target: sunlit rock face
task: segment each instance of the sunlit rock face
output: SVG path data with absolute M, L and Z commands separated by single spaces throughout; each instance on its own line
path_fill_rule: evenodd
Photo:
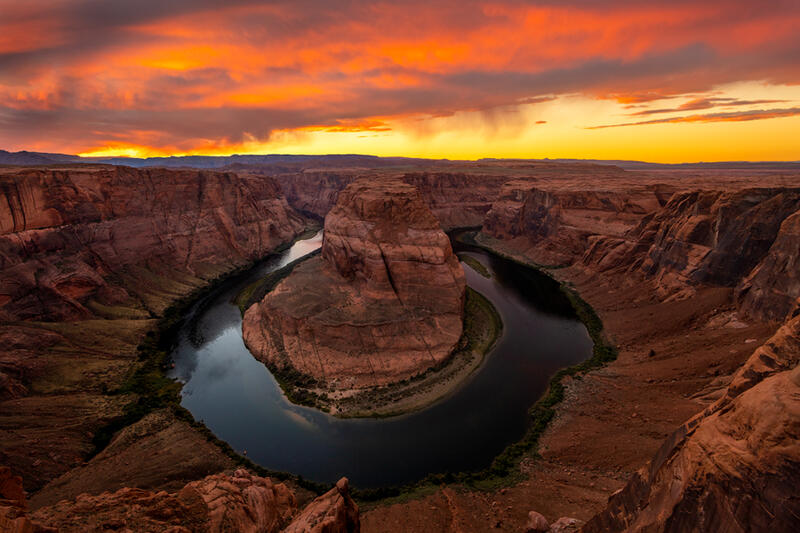
M 625 487 L 611 496 L 606 509 L 594 517 L 584 528 L 584 532 L 637 531 L 671 532 L 694 531 L 764 531 L 787 532 L 796 531 L 800 502 L 795 496 L 800 467 L 800 369 L 800 312 L 757 349 L 737 374 L 723 397 L 675 431 L 664 443 L 652 461 L 635 474 Z
M 289 366 L 339 389 L 357 388 L 395 382 L 419 373 L 444 360 L 451 354 L 461 337 L 465 288 L 464 274 L 445 234 L 415 188 L 396 180 L 374 183 L 366 179 L 353 182 L 338 195 L 337 203 L 327 216 L 321 256 L 305 261 L 260 302 L 246 312 L 243 325 L 245 342 L 258 359 L 279 367 Z
M 0 320 L 77 320 L 129 307 L 146 313 L 160 313 L 171 302 L 226 271 L 257 259 L 295 237 L 304 227 L 305 221 L 287 205 L 278 185 L 270 178 L 241 176 L 231 173 L 191 170 L 143 169 L 102 166 L 55 169 L 7 169 L 0 178 Z

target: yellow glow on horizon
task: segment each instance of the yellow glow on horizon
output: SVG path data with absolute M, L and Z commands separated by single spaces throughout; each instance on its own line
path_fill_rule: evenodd
M 335 124 L 274 131 L 268 140 L 251 139 L 242 143 L 216 143 L 207 139 L 187 140 L 185 149 L 116 142 L 83 150 L 80 155 L 90 157 L 134 157 L 287 153 L 317 155 L 342 153 L 470 160 L 487 157 L 521 158 L 627 159 L 666 163 L 702 161 L 757 160 L 800 160 L 800 111 L 792 116 L 744 121 L 738 119 L 738 114 L 773 109 L 794 109 L 800 106 L 800 87 L 767 85 L 760 83 L 741 83 L 717 88 L 712 93 L 661 100 L 631 107 L 615 100 L 591 98 L 579 95 L 566 95 L 544 102 L 503 107 L 481 111 L 462 111 L 443 117 L 418 116 L 373 118 Z M 741 101 L 769 100 L 774 102 L 732 106 L 719 105 L 701 110 L 680 110 L 678 106 L 697 98 L 726 98 Z M 591 129 L 598 126 L 693 116 L 693 121 Z M 671 111 L 635 116 L 631 113 L 661 109 Z M 728 120 L 714 118 L 721 112 Z

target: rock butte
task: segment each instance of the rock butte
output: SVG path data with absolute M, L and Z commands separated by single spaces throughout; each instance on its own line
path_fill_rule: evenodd
M 552 531 L 797 531 L 800 397 L 799 259 L 800 214 L 798 166 L 744 165 L 740 168 L 636 166 L 632 171 L 606 165 L 529 161 L 431 162 L 387 161 L 373 168 L 361 158 L 335 163 L 238 164 L 222 172 L 59 164 L 40 168 L 0 167 L 0 465 L 0 506 L 0 529 L 15 531 L 89 531 L 88 525 L 169 531 L 212 530 L 220 524 L 267 530 L 294 524 L 294 530 L 356 531 L 361 523 L 364 531 L 522 531 L 527 527 Z M 313 499 L 289 480 L 283 484 L 242 471 L 206 436 L 166 407 L 123 428 L 100 453 L 93 455 L 92 437 L 107 423 L 119 420 L 136 395 L 112 394 L 139 365 L 135 350 L 154 321 L 168 306 L 219 275 L 269 253 L 305 229 L 298 211 L 325 217 L 341 190 L 364 176 L 377 183 L 400 181 L 414 186 L 442 227 L 483 226 L 477 241 L 520 260 L 564 267 L 550 273 L 575 287 L 595 309 L 619 347 L 617 362 L 564 383 L 565 397 L 540 443 L 537 459 L 523 459 L 521 483 L 489 493 L 444 487 L 410 502 L 377 505 L 358 516 L 342 483 L 301 510 L 299 502 Z M 332 277 L 350 272 L 362 287 L 370 283 L 354 274 L 381 264 L 350 262 L 335 246 L 317 260 Z M 352 245 L 343 229 L 339 246 Z M 371 293 L 389 294 L 384 284 Z
M 248 309 L 244 316 L 243 333 L 247 345 L 257 358 L 280 368 L 288 366 L 324 382 L 334 389 L 353 389 L 397 382 L 422 372 L 448 358 L 461 337 L 465 291 L 465 276 L 447 237 L 415 188 L 399 181 L 357 180 L 339 193 L 337 203 L 327 215 L 321 255 L 303 262 L 260 302 Z

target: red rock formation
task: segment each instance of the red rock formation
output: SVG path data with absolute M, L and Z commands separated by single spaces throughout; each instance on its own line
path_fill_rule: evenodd
M 800 189 L 750 189 L 733 193 L 700 191 L 676 194 L 652 220 L 645 232 L 653 232 L 653 243 L 642 266 L 643 272 L 657 280 L 659 286 L 666 288 L 678 288 L 694 284 L 734 286 L 747 275 L 766 255 L 775 240 L 783 220 L 800 208 Z
M 659 207 L 658 187 L 636 188 L 623 192 L 610 191 L 542 189 L 539 185 L 526 179 L 509 181 L 485 218 L 482 229 L 482 235 L 497 240 L 517 252 L 525 254 L 538 263 L 559 265 L 572 264 L 599 238 L 618 240 L 638 223 L 644 214 Z
M 175 493 L 128 488 L 93 496 L 84 493 L 73 500 L 63 500 L 52 506 L 39 509 L 33 514 L 31 527 L 38 528 L 52 527 L 63 533 L 79 533 L 97 532 L 123 528 L 128 531 L 169 531 L 174 533 L 194 531 L 203 531 L 211 533 L 235 532 L 250 533 L 276 533 L 280 531 L 296 531 L 323 533 L 357 533 L 359 529 L 358 507 L 349 495 L 346 478 L 341 479 L 335 488 L 315 500 L 297 516 L 297 506 L 294 494 L 282 483 L 273 483 L 270 479 L 253 475 L 241 468 L 231 474 L 218 474 L 190 483 Z
M 791 309 L 796 298 L 800 297 L 800 224 L 800 210 L 784 220 L 780 227 L 777 237 L 764 258 L 748 276 L 737 287 L 737 298 L 742 312 L 749 316 L 762 320 L 784 320 Z
M 360 531 L 360 521 L 357 506 L 350 496 L 349 491 L 349 486 L 347 478 L 341 478 L 335 487 L 309 504 L 292 522 L 284 531 L 284 533 L 347 533 Z
M 22 478 L 13 474 L 9 468 L 5 466 L 0 466 L 0 531 L 7 533 L 33 533 L 38 530 L 26 515 L 26 499 L 22 484 Z
M 375 181 L 399 179 L 406 183 L 415 186 L 443 228 L 447 230 L 458 227 L 479 226 L 507 178 L 500 175 L 490 174 L 443 172 L 394 173 L 383 171 L 307 171 L 300 173 L 283 174 L 276 177 L 291 205 L 297 209 L 324 218 L 336 202 L 337 194 L 355 179 L 365 178 Z
M 681 427 L 667 440 L 651 462 L 637 473 L 625 487 L 610 497 L 607 509 L 590 520 L 582 532 L 642 531 L 665 532 L 702 531 L 753 531 L 794 532 L 800 523 L 800 501 L 796 488 L 800 472 L 800 367 L 796 366 L 800 356 L 800 315 L 793 318 L 764 345 L 756 351 L 735 377 L 724 397 Z
M 401 380 L 423 371 L 448 357 L 461 336 L 465 283 L 463 271 L 450 246 L 448 239 L 414 188 L 401 182 L 360 180 L 353 183 L 340 193 L 336 206 L 326 218 L 322 255 L 302 263 L 265 298 L 246 312 L 243 325 L 245 342 L 258 359 L 279 367 L 290 366 L 340 390 L 378 385 Z
M 61 170 L 13 169 L 4 172 L 0 185 L 0 320 L 71 320 L 112 313 L 119 306 L 159 312 L 175 297 L 234 267 L 263 256 L 278 245 L 293 238 L 303 228 L 303 222 L 286 204 L 276 183 L 268 178 L 241 177 L 236 174 L 186 170 L 136 169 L 124 167 L 78 167 Z
M 295 237 L 304 227 L 304 221 L 286 204 L 276 183 L 269 178 L 241 177 L 235 174 L 201 171 L 94 166 L 79 166 L 60 169 L 5 169 L 0 176 L 0 321 L 69 321 L 83 319 L 145 319 L 161 313 L 170 304 L 223 273 L 261 257 Z M 0 400 L 26 395 L 26 377 L 43 363 L 37 355 L 62 338 L 57 333 L 38 330 L 32 335 L 20 328 L 0 330 L 4 348 L 0 355 Z

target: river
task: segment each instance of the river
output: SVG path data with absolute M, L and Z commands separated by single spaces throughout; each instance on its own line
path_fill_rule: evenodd
M 555 282 L 544 275 L 480 249 L 453 241 L 458 256 L 469 255 L 484 264 L 493 275 L 488 280 L 463 263 L 468 285 L 488 298 L 503 318 L 503 334 L 482 365 L 457 391 L 422 411 L 386 419 L 338 419 L 316 410 L 290 403 L 269 371 L 250 354 L 242 340 L 240 309 L 230 301 L 244 286 L 321 246 L 322 232 L 309 239 L 295 242 L 289 249 L 257 265 L 250 271 L 222 285 L 190 309 L 176 340 L 171 375 L 183 383 L 182 405 L 231 446 L 265 468 L 290 472 L 318 482 L 334 482 L 344 474 L 357 488 L 373 488 L 417 481 L 430 473 L 466 471 L 483 469 L 509 444 L 522 437 L 527 427 L 527 410 L 545 391 L 549 377 L 559 369 L 589 358 L 592 348 L 591 338 Z

